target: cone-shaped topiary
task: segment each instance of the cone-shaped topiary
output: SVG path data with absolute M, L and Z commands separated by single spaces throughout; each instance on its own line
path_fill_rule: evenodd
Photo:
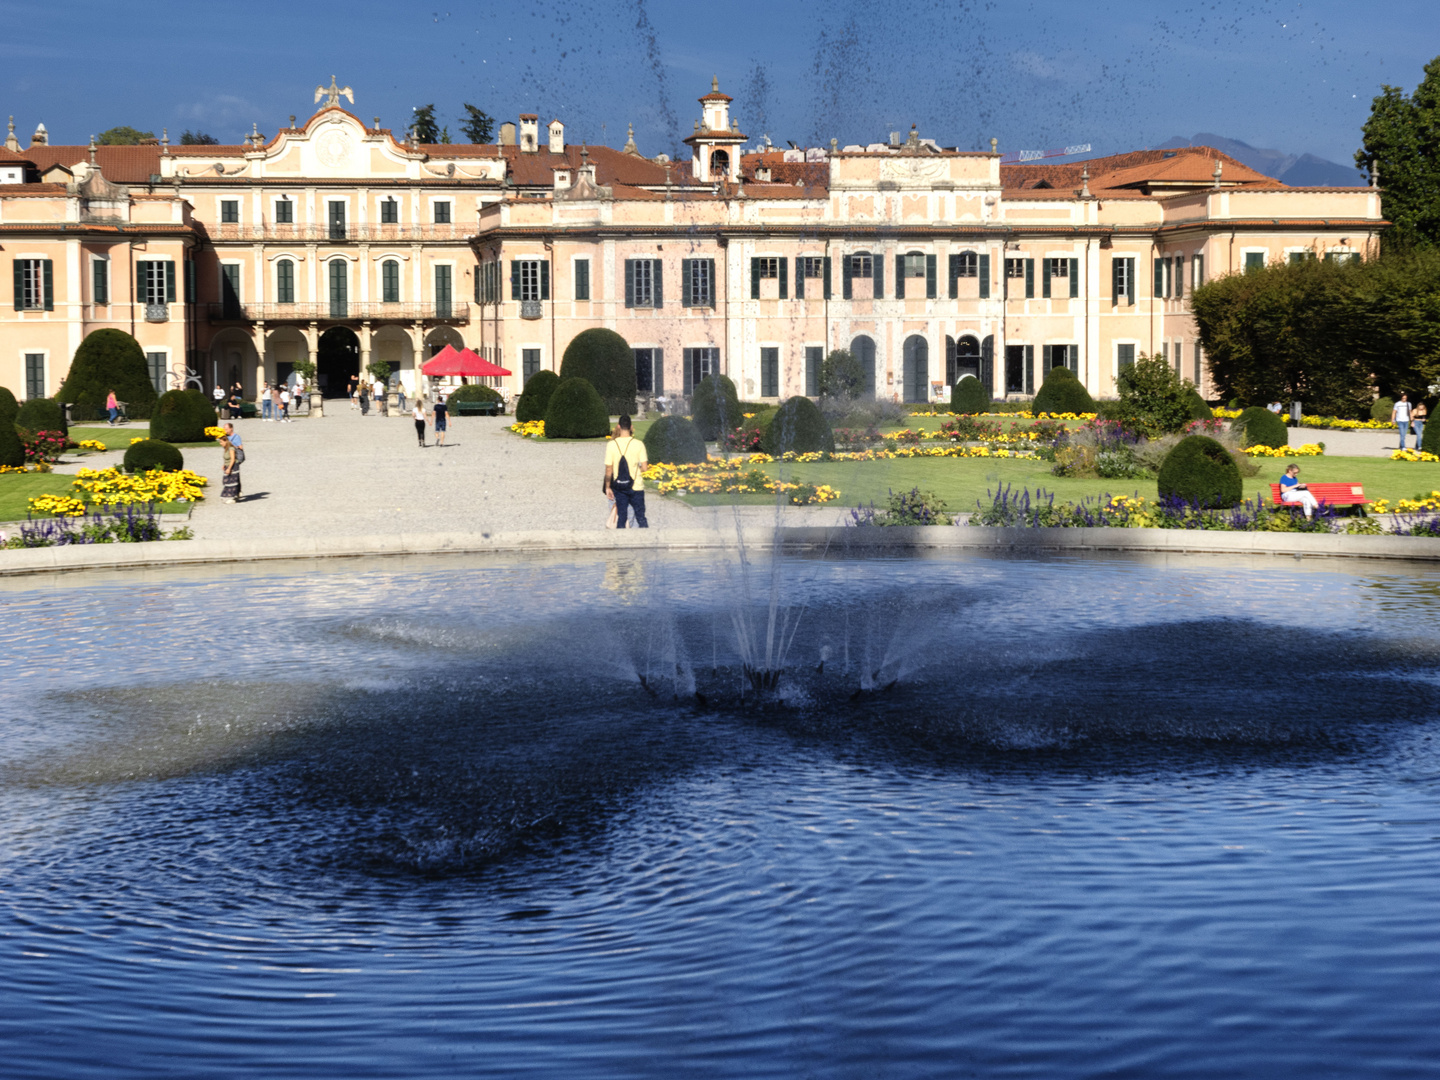
M 0 387 L 0 465 L 19 468 L 25 465 L 24 447 L 16 430 L 15 419 L 18 412 L 18 405 L 14 396 L 7 388 Z
M 1243 487 L 1239 470 L 1229 451 L 1216 440 L 1197 434 L 1182 439 L 1166 457 L 1159 472 L 1158 493 L 1161 498 L 1175 497 L 1210 508 L 1227 508 L 1237 506 L 1242 499 Z
M 1392 413 L 1394 405 L 1394 399 L 1387 396 L 1378 398 L 1371 407 L 1371 419 L 1388 422 L 1392 422 Z
M 815 403 L 805 396 L 796 396 L 788 399 L 779 407 L 762 436 L 761 448 L 765 453 L 777 456 L 786 452 L 806 453 L 813 452 L 833 452 L 835 448 L 832 430 L 828 421 Z
M 696 424 L 684 417 L 667 416 L 659 419 L 650 426 L 643 439 L 646 448 L 648 461 L 652 463 L 683 464 L 698 464 L 707 461 L 707 451 L 705 443 Z
M 526 383 L 515 410 L 515 420 L 521 423 L 544 420 L 550 400 L 561 379 L 553 371 L 543 370 L 533 374 Z
M 170 390 L 160 397 L 150 423 L 150 437 L 167 443 L 200 442 L 207 440 L 204 428 L 218 425 L 217 415 L 212 403 L 201 391 L 191 390 Z
M 1192 418 L 1202 420 L 1213 419 L 1213 411 L 1193 387 L 1189 390 L 1188 399 L 1190 406 L 1190 414 Z
M 1244 410 L 1239 417 L 1234 420 L 1232 426 L 1239 435 L 1242 447 L 1260 445 L 1274 448 L 1285 447 L 1288 443 L 1288 433 L 1284 423 L 1279 416 L 1262 407 L 1253 406 Z
M 17 427 L 33 434 L 43 431 L 57 431 L 68 435 L 68 427 L 65 421 L 64 408 L 57 400 L 49 398 L 29 399 L 20 406 L 14 422 Z
M 145 472 L 156 468 L 168 471 L 178 471 L 184 468 L 183 456 L 180 450 L 168 442 L 151 438 L 132 443 L 125 453 L 123 460 L 123 467 L 128 473 Z
M 544 420 L 546 438 L 577 439 L 603 437 L 610 432 L 609 414 L 604 402 L 591 384 L 583 378 L 563 378 L 551 396 Z
M 704 441 L 715 441 L 722 433 L 732 431 L 741 425 L 743 417 L 735 384 L 725 375 L 706 375 L 693 390 L 691 404 L 692 418 Z
M 991 396 L 988 389 L 979 379 L 972 375 L 965 375 L 952 388 L 950 411 L 957 414 L 979 414 L 989 410 L 991 403 Z
M 1032 412 L 1037 413 L 1083 413 L 1096 411 L 1096 406 L 1092 397 L 1071 371 L 1065 367 L 1053 367 L 1046 374 L 1041 388 L 1032 403 Z
M 71 418 L 77 422 L 106 418 L 105 403 L 108 393 L 113 390 L 119 400 L 125 402 L 127 415 L 132 419 L 147 419 L 152 415 L 158 396 L 150 378 L 144 353 L 134 338 L 118 329 L 100 329 L 89 334 L 77 349 L 68 374 L 55 399 L 63 403 L 72 403 Z
M 1430 453 L 1440 455 L 1440 422 L 1431 424 L 1427 419 L 1423 430 L 1421 450 Z
M 559 372 L 560 379 L 585 378 L 601 397 L 610 415 L 634 414 L 636 406 L 636 383 L 634 354 L 625 339 L 613 330 L 592 327 L 577 335 L 566 348 Z

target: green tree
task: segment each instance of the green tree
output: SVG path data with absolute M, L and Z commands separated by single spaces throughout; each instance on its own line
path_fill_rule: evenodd
M 819 389 L 822 397 L 854 399 L 860 397 L 865 388 L 865 372 L 859 361 L 848 349 L 837 349 L 830 352 L 822 362 L 819 378 Z
M 181 135 L 180 145 L 218 145 L 219 141 L 216 137 L 200 131 L 193 132 L 187 129 Z
M 412 132 L 416 143 L 423 144 L 437 144 L 440 140 L 440 133 L 435 117 L 435 107 L 433 103 L 414 108 L 414 120 L 412 126 Z
M 461 132 L 470 143 L 475 144 L 487 143 L 493 138 L 494 122 L 492 117 L 477 107 L 469 103 L 463 104 L 464 120 L 460 128 Z
M 1106 410 L 1106 414 L 1151 437 L 1180 430 L 1191 420 L 1191 395 L 1194 389 L 1193 384 L 1180 378 L 1165 359 L 1157 355 L 1148 357 L 1142 355 L 1129 367 L 1122 370 L 1116 380 L 1120 399 Z
M 102 145 L 140 145 L 143 141 L 155 139 L 154 132 L 142 131 L 130 126 L 118 126 L 101 133 L 97 138 L 97 144 Z
M 1413 94 L 1406 96 L 1402 88 L 1384 85 L 1381 94 L 1373 99 L 1371 115 L 1363 127 L 1363 147 L 1355 154 L 1356 165 L 1373 176 L 1378 170 L 1378 182 L 1382 190 L 1382 213 L 1393 224 L 1381 241 L 1387 249 L 1440 243 L 1440 56 L 1426 64 L 1424 77 Z

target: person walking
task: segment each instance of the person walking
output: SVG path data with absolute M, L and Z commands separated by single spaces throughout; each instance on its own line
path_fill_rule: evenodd
M 407 401 L 405 389 L 403 382 L 397 382 L 397 391 L 398 407 L 403 413 L 407 408 Z
M 233 444 L 230 438 L 227 436 L 222 438 L 221 443 L 224 453 L 223 481 L 221 495 L 221 502 L 234 505 L 239 499 L 241 492 L 240 466 L 244 459 L 243 450 Z
M 604 469 L 604 487 L 607 495 L 613 496 L 616 504 L 616 528 L 627 528 L 627 510 L 633 508 L 637 528 L 648 528 L 644 496 L 643 471 L 649 463 L 644 443 L 633 437 L 631 417 L 622 414 L 619 418 L 616 436 L 607 442 Z
M 268 422 L 274 420 L 274 414 L 271 396 L 271 388 L 269 382 L 267 381 L 262 384 L 261 396 L 261 414 L 262 422 Z
M 445 439 L 448 421 L 448 406 L 444 394 L 438 395 L 432 413 L 434 426 L 436 434 L 436 446 L 443 446 Z
M 281 420 L 286 423 L 290 422 L 289 412 L 292 396 L 288 385 L 283 385 L 280 394 Z
M 369 407 L 369 391 L 367 382 L 360 381 L 357 394 L 359 403 L 359 410 L 362 416 L 368 415 Z
M 385 384 L 381 380 L 377 379 L 373 382 L 372 393 L 372 399 L 375 404 L 377 415 L 388 415 Z
M 1392 408 L 1392 421 L 1396 424 L 1399 434 L 1399 450 L 1406 450 L 1406 439 L 1410 427 L 1412 407 L 1406 393 L 1402 393 Z
M 1411 425 L 1414 436 L 1414 447 L 1417 452 L 1423 449 L 1423 434 L 1425 422 L 1428 416 L 1428 410 L 1423 398 L 1415 403 L 1411 411 Z
M 424 406 L 423 399 L 416 398 L 412 412 L 412 416 L 414 420 L 417 436 L 420 448 L 425 448 L 426 412 Z
M 347 393 L 350 403 L 351 411 L 355 411 L 358 407 L 357 396 L 357 378 L 353 376 L 348 380 Z
M 109 422 L 109 426 L 115 426 L 117 421 L 118 413 L 118 401 L 115 393 L 112 388 L 108 393 L 105 406 L 108 413 Z

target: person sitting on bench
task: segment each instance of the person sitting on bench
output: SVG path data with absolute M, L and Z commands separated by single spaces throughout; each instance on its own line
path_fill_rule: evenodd
M 1298 480 L 1299 465 L 1291 464 L 1286 469 L 1280 481 L 1281 501 L 1287 504 L 1297 504 L 1303 506 L 1305 517 L 1311 518 L 1320 505 L 1307 486 Z

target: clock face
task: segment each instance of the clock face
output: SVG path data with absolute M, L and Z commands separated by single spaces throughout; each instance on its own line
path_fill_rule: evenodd
M 316 151 L 319 161 L 326 166 L 337 168 L 348 164 L 353 150 L 352 140 L 347 133 L 339 129 L 331 129 L 318 136 Z

